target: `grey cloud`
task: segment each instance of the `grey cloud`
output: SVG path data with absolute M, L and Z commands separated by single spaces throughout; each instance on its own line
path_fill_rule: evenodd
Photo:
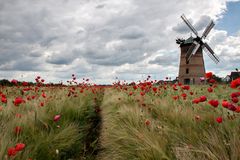
M 31 52 L 27 55 L 30 57 L 41 57 L 42 55 L 42 53 L 40 52 L 33 51 L 35 52 Z
M 144 36 L 144 31 L 139 27 L 135 26 L 132 26 L 125 28 L 123 32 L 121 33 L 120 38 L 123 39 L 136 39 L 140 38 Z
M 148 40 L 146 39 L 128 40 L 124 39 L 126 40 L 121 40 L 122 44 L 119 46 L 114 47 L 113 50 L 109 50 L 105 48 L 106 44 L 106 43 L 101 44 L 97 44 L 97 46 L 93 47 L 91 47 L 91 42 L 85 49 L 75 50 L 74 53 L 77 57 L 81 57 L 86 59 L 90 64 L 94 64 L 110 66 L 118 66 L 127 63 L 133 64 L 144 59 L 144 54 L 147 50 L 147 45 L 146 47 Z
M 3 64 L 0 65 L 0 70 L 9 71 L 44 71 L 46 70 L 42 65 L 40 61 L 31 59 L 24 59 L 20 61 L 13 61 Z
M 209 23 L 210 23 L 211 19 L 209 16 L 205 15 L 204 15 L 202 16 L 201 16 L 199 20 L 194 24 L 196 30 L 198 30 L 198 31 L 206 28 Z
M 100 9 L 105 7 L 105 5 L 104 4 L 100 4 L 95 7 L 98 9 Z
M 192 19 L 188 19 L 190 22 L 194 27 L 197 31 L 199 31 L 206 28 L 208 24 L 209 22 L 210 24 L 211 18 L 209 16 L 205 15 L 204 15 L 202 16 L 201 16 L 199 20 L 196 22 L 195 20 L 195 23 L 193 23 L 194 21 Z M 187 33 L 191 32 L 191 31 L 185 23 L 181 20 L 181 23 L 179 23 L 173 27 L 172 26 L 172 30 L 177 32 L 180 33 Z
M 178 24 L 172 28 L 172 30 L 177 32 L 180 33 L 186 33 L 190 32 L 190 30 L 184 22 L 182 22 Z
M 4 64 L 10 62 L 8 61 L 17 60 L 22 60 L 20 59 L 24 58 L 24 54 L 27 53 L 27 50 L 25 46 L 23 45 L 24 46 L 17 44 L 19 43 L 11 43 L 10 41 L 10 43 L 2 41 L 2 43 L 0 43 L 0 56 L 1 56 L 0 60 L 0 64 Z
M 227 32 L 223 31 L 220 31 L 216 33 L 210 37 L 210 43 L 214 46 L 221 44 L 224 42 L 225 42 L 225 41 L 227 37 Z
M 54 54 L 54 52 L 52 55 L 47 57 L 46 60 L 47 63 L 54 64 L 58 65 L 69 64 L 74 60 L 74 56 L 73 58 L 70 54 L 70 57 L 67 53 L 63 54 L 65 53 L 58 54 Z
M 44 39 L 40 42 L 40 45 L 46 47 L 50 46 L 53 41 L 58 39 L 59 38 L 55 36 L 53 37 L 48 37 Z
M 149 64 L 155 64 L 167 66 L 171 65 L 175 66 L 179 63 L 177 63 L 179 58 L 179 53 L 174 52 L 174 53 L 169 52 L 169 53 L 166 52 L 165 54 L 155 57 L 155 59 L 149 61 Z

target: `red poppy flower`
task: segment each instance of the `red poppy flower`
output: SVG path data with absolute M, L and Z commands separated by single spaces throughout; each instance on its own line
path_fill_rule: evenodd
M 197 104 L 200 102 L 200 98 L 197 98 L 193 100 L 192 103 Z
M 203 102 L 207 100 L 207 97 L 205 96 L 200 96 L 200 102 Z
M 18 98 L 15 98 L 14 102 L 13 102 L 15 106 L 21 105 L 19 104 L 26 102 L 20 97 L 16 97 Z
M 28 82 L 24 82 L 26 81 L 22 82 L 22 86 L 28 86 Z
M 1 99 L 2 104 L 3 103 L 7 103 L 7 98 L 2 96 Z
M 146 82 L 146 85 L 151 86 L 153 84 L 150 82 Z
M 235 112 L 240 113 L 240 106 L 236 107 L 236 108 Z
M 230 103 L 228 105 L 228 109 L 232 111 L 236 111 L 237 107 L 236 109 L 236 106 Z
M 223 120 L 222 117 L 217 117 L 216 120 L 218 123 L 222 123 Z
M 12 82 L 11 83 L 15 84 L 15 85 L 19 82 L 15 79 L 14 79 L 10 81 Z
M 238 103 L 238 101 L 239 101 L 237 97 L 233 97 L 232 100 L 233 103 Z
M 176 100 L 180 97 L 178 96 L 173 96 L 173 99 Z
M 129 96 L 133 95 L 133 92 L 131 92 L 130 91 Z
M 140 92 L 140 95 L 143 96 L 146 94 L 144 92 Z
M 185 90 L 189 90 L 190 88 L 190 86 L 189 85 L 186 85 L 182 86 L 182 89 Z
M 157 90 L 157 87 L 153 87 L 152 89 L 156 94 Z
M 46 94 L 44 93 L 42 93 L 42 97 L 45 98 L 46 98 Z
M 145 89 L 145 87 L 143 86 L 141 86 L 141 90 L 144 91 Z
M 8 155 L 9 157 L 14 156 L 17 154 L 17 150 L 16 152 L 15 147 L 11 147 L 9 148 L 8 149 Z
M 211 79 L 210 78 L 209 83 L 215 83 L 216 81 L 217 80 Z
M 55 121 L 53 122 L 56 122 L 60 120 L 61 116 L 62 115 L 55 115 L 53 120 Z
M 184 99 L 185 97 L 186 99 L 187 95 L 186 93 L 182 93 L 181 95 Z
M 231 98 L 237 97 L 240 96 L 240 92 L 235 92 L 231 93 Z
M 181 84 L 179 81 L 178 86 L 182 86 L 182 82 Z
M 233 80 L 231 83 L 230 87 L 233 88 L 238 88 L 236 87 L 240 86 L 240 78 Z
M 213 89 L 210 87 L 207 89 L 209 93 L 213 92 Z
M 16 135 L 19 135 L 21 133 L 22 129 L 20 126 L 16 126 L 14 131 Z
M 151 124 L 150 120 L 146 119 L 145 121 L 145 125 L 149 126 Z
M 44 102 L 41 102 L 40 105 L 42 108 L 44 106 Z
M 211 100 L 207 102 L 209 103 L 209 104 L 216 108 L 217 108 L 219 104 L 218 100 Z
M 174 91 L 177 91 L 178 90 L 176 85 L 172 85 L 174 86 L 172 87 Z
M 206 78 L 208 79 L 212 78 L 213 75 L 212 72 L 207 72 L 205 75 Z
M 30 96 L 29 96 L 27 96 L 27 100 L 29 100 L 30 102 L 31 98 Z
M 22 115 L 18 113 L 17 112 L 15 116 L 18 118 L 21 118 L 22 116 Z
M 229 102 L 228 102 L 225 100 L 222 101 L 222 105 L 224 108 L 228 108 Z
M 25 148 L 25 144 L 23 143 L 17 143 L 15 147 L 16 152 L 17 151 L 21 151 Z
M 138 87 L 137 86 L 133 86 L 133 88 L 135 91 Z

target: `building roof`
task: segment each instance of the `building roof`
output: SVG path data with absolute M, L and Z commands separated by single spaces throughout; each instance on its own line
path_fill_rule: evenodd
M 230 76 L 232 80 L 234 80 L 240 77 L 240 72 L 231 72 L 231 75 Z
M 184 45 L 192 44 L 194 39 L 191 35 L 189 38 L 184 41 L 181 45 L 181 46 Z
M 183 42 L 185 43 L 183 44 L 188 44 L 193 43 L 194 38 L 191 36 Z

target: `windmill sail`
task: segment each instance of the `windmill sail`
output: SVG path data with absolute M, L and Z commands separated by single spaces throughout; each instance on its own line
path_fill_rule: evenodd
M 211 21 L 204 31 L 201 38 L 205 39 L 211 30 L 214 26 L 215 25 L 213 21 Z
M 189 62 L 193 54 L 194 55 L 195 55 L 197 51 L 200 47 L 200 44 L 195 42 L 194 44 L 194 41 L 188 50 L 187 55 L 186 53 L 186 58 L 187 62 Z
M 189 48 L 186 55 L 186 62 L 188 63 L 193 55 L 195 55 L 198 49 L 201 47 L 206 51 L 209 57 L 216 63 L 220 62 L 218 57 L 210 47 L 207 43 L 203 42 L 203 39 L 205 39 L 214 26 L 215 25 L 213 21 L 210 22 L 204 31 L 201 37 L 198 36 L 198 32 L 196 30 L 191 24 L 187 18 L 186 18 L 184 14 L 181 17 L 186 24 L 197 37 L 193 39 L 193 43 L 192 44 Z
M 191 58 L 191 54 L 194 49 L 196 45 L 197 44 L 193 43 L 192 44 L 189 48 L 186 54 L 186 62 L 189 62 L 190 58 Z
M 220 59 L 219 61 L 219 58 L 214 52 L 211 48 L 207 43 L 204 43 L 203 46 L 204 51 L 208 54 L 208 55 L 216 64 L 219 63 Z
M 191 24 L 185 16 L 184 13 L 181 17 L 183 20 L 192 31 L 197 37 L 198 35 L 198 33 Z

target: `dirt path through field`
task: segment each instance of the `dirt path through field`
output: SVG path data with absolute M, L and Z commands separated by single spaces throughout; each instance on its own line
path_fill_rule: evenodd
M 121 93 L 112 92 L 114 91 L 111 89 L 106 89 L 104 93 L 103 102 L 102 100 L 102 105 L 100 106 L 101 110 L 100 114 L 102 122 L 101 125 L 101 130 L 99 139 L 100 149 L 100 150 L 96 159 L 99 160 L 109 160 L 105 153 L 107 149 L 105 147 L 108 143 L 109 130 L 111 130 L 111 128 L 107 128 L 110 126 L 111 118 L 116 115 L 115 110 L 113 106 L 116 106 L 116 104 L 121 103 L 121 97 L 124 95 Z

